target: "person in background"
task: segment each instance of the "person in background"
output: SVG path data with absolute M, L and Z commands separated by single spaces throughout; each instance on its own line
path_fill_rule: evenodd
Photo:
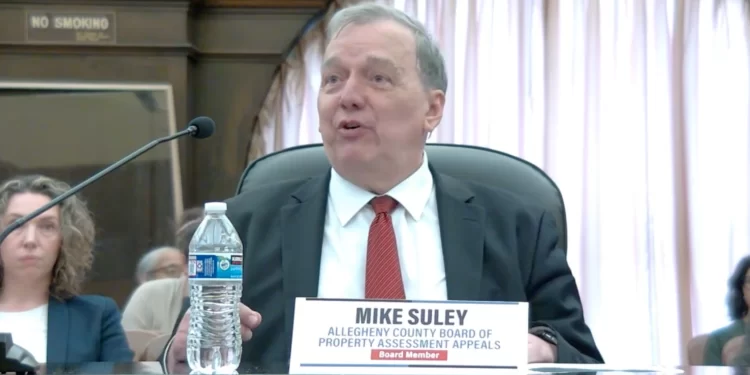
M 126 330 L 145 330 L 170 334 L 183 304 L 183 300 L 188 292 L 188 280 L 185 274 L 178 278 L 153 280 L 140 285 L 133 293 L 123 311 L 122 323 Z M 184 224 L 176 231 L 176 245 L 185 256 L 189 251 L 189 243 L 202 221 L 202 217 L 196 217 L 191 221 Z
M 142 256 L 137 265 L 136 270 L 136 280 L 139 285 L 148 281 L 165 278 L 179 278 L 185 275 L 186 269 L 186 256 L 187 252 L 182 250 L 179 244 L 176 247 L 166 246 L 153 249 Z M 176 235 L 175 241 L 178 242 L 183 239 L 179 233 L 181 229 L 185 224 L 194 220 L 203 218 L 203 207 L 193 207 L 183 211 L 175 225 L 174 232 Z M 187 249 L 187 243 L 183 248 Z
M 750 330 L 746 330 L 745 335 L 743 340 L 743 344 L 740 352 L 735 358 L 732 364 L 740 369 L 739 373 L 747 374 L 749 372 L 745 369 L 750 366 Z M 745 0 L 744 5 L 745 13 L 748 21 L 746 22 L 750 23 L 750 0 Z M 750 106 L 750 103 L 747 104 Z
M 709 366 L 718 366 L 729 365 L 729 363 L 724 363 L 722 357 L 722 352 L 726 344 L 734 338 L 745 334 L 748 317 L 748 306 L 750 306 L 750 256 L 746 256 L 739 261 L 735 269 L 728 282 L 729 292 L 727 298 L 727 306 L 732 323 L 727 326 L 717 330 L 709 334 L 704 351 L 704 365 Z
M 139 261 L 136 267 L 136 280 L 139 285 L 148 281 L 166 278 L 178 278 L 184 275 L 186 271 L 186 257 L 182 251 L 174 247 L 168 246 L 153 249 L 144 254 Z
M 85 203 L 78 196 L 72 196 L 12 232 L 0 245 L 0 332 L 11 332 L 14 343 L 29 351 L 39 363 L 131 362 L 133 357 L 120 321 L 119 309 L 113 300 L 104 296 L 80 295 L 81 286 L 92 264 L 95 234 L 95 225 Z M 8 180 L 0 185 L 0 228 L 5 228 L 16 220 L 34 211 L 69 189 L 64 182 L 40 175 L 29 175 Z

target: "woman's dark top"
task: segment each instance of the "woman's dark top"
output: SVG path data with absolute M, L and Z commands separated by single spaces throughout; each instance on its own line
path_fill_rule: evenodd
M 745 335 L 745 325 L 743 320 L 736 320 L 727 326 L 717 330 L 709 334 L 704 351 L 704 366 L 722 366 L 727 365 L 722 362 L 722 351 L 727 342 L 736 337 Z

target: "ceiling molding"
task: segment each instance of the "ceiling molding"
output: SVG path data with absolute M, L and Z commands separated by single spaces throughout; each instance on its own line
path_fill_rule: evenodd
M 328 0 L 194 0 L 193 3 L 198 6 L 212 8 L 307 8 L 322 9 L 326 7 Z

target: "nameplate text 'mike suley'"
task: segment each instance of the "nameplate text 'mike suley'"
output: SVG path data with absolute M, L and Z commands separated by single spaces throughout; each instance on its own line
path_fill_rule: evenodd
M 485 373 L 522 370 L 527 366 L 528 304 L 518 302 L 396 301 L 340 300 L 309 298 L 297 298 L 295 304 L 290 374 L 321 374 L 325 373 L 372 374 L 396 373 L 403 374 Z
M 81 12 L 26 10 L 26 41 L 32 43 L 67 44 L 116 44 L 116 14 L 112 12 Z

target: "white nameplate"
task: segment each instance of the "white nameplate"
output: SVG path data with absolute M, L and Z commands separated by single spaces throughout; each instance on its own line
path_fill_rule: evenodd
M 528 345 L 528 303 L 518 303 L 446 301 L 425 302 L 421 301 L 381 301 L 296 298 L 290 365 L 290 374 L 436 374 L 516 372 L 527 369 Z

